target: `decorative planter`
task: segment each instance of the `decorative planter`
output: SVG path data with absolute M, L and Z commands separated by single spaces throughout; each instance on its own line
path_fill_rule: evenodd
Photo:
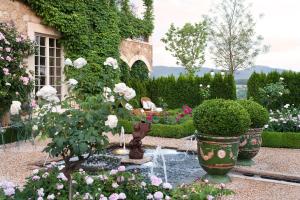
M 256 128 L 254 129 L 249 129 L 248 132 L 241 136 L 240 137 L 240 141 L 238 159 L 238 165 L 247 166 L 251 166 L 255 162 L 251 159 L 254 158 L 258 153 L 262 143 L 262 139 L 261 134 L 263 130 L 262 128 Z
M 207 180 L 212 183 L 224 183 L 232 181 L 227 174 L 235 165 L 237 160 L 239 144 L 239 137 L 222 137 L 207 135 L 202 134 L 197 136 L 198 157 L 201 167 L 208 173 L 201 178 Z

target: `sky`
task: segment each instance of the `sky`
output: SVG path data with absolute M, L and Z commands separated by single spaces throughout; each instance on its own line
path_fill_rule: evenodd
M 265 16 L 257 22 L 257 27 L 256 32 L 264 37 L 264 44 L 269 45 L 270 49 L 268 53 L 258 56 L 255 62 L 256 65 L 261 65 L 300 71 L 300 27 L 299 23 L 300 15 L 300 0 L 249 0 L 245 1 L 252 4 L 252 12 L 254 17 L 258 17 L 261 13 Z M 176 66 L 176 59 L 170 55 L 172 54 L 164 49 L 164 45 L 161 41 L 161 39 L 168 30 L 171 23 L 173 23 L 177 26 L 182 26 L 187 22 L 194 23 L 203 20 L 202 16 L 209 13 L 209 10 L 216 0 L 154 0 L 155 29 L 152 37 L 153 49 L 154 53 L 153 58 L 153 62 L 154 66 L 162 65 L 167 66 Z M 207 50 L 206 62 L 203 66 L 207 67 L 211 67 L 215 66 L 209 55 L 209 51 Z M 138 5 L 137 9 L 141 12 L 143 8 L 140 6 L 142 1 L 143 0 L 131 0 Z

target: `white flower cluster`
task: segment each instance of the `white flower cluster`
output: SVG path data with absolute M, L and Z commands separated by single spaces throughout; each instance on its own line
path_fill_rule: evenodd
M 119 94 L 120 96 L 124 96 L 124 98 L 126 101 L 130 101 L 132 99 L 136 96 L 136 93 L 134 89 L 129 87 L 124 83 L 117 83 L 119 84 L 115 84 L 114 90 L 113 90 L 114 92 Z
M 111 57 L 109 57 L 109 59 L 108 57 L 104 63 L 104 65 L 113 67 L 113 69 L 117 69 L 118 67 L 118 65 L 117 60 Z
M 271 110 L 270 112 L 269 123 L 264 127 L 267 128 L 274 131 L 289 131 L 296 132 L 300 131 L 300 109 L 297 108 L 293 105 L 287 104 L 285 105 L 284 105 L 282 109 L 274 111 Z
M 69 59 L 66 59 L 64 64 L 67 66 L 73 66 L 78 69 L 82 68 L 83 67 L 87 64 L 87 62 L 84 58 L 80 58 L 76 59 L 73 63 L 72 60 L 68 58 Z
M 18 115 L 21 109 L 21 102 L 19 101 L 12 101 L 12 103 L 10 109 L 10 114 L 13 115 Z
M 52 103 L 58 103 L 60 101 L 56 94 L 57 94 L 57 90 L 51 86 L 50 85 L 46 85 L 40 89 L 36 94 L 36 96 L 40 97 L 45 100 Z

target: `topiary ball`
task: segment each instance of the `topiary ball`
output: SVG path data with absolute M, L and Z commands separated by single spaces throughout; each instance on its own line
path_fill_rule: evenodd
M 219 136 L 230 137 L 235 136 L 239 136 L 245 133 L 249 129 L 251 122 L 250 117 L 246 109 L 243 108 L 240 104 L 235 101 L 231 100 L 217 99 L 209 100 L 205 101 L 194 110 L 193 115 L 194 125 L 200 134 L 205 134 Z
M 269 118 L 269 114 L 266 108 L 256 102 L 249 100 L 238 100 L 238 103 L 244 107 L 246 109 L 250 116 L 251 122 L 251 128 L 261 128 L 266 124 L 268 123 Z

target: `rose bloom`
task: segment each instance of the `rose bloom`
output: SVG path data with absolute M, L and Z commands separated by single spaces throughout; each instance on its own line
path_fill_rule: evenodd
M 108 115 L 107 121 L 105 121 L 105 125 L 110 127 L 111 128 L 116 128 L 118 123 L 118 119 L 116 115 Z
M 73 63 L 74 67 L 78 69 L 82 68 L 83 67 L 87 64 L 87 61 L 83 58 L 80 58 L 76 59 Z
M 94 181 L 92 177 L 88 176 L 86 178 L 85 176 L 85 180 L 87 184 L 87 185 L 91 185 Z
M 155 186 L 159 186 L 162 182 L 162 179 L 159 178 L 155 176 L 151 176 L 150 181 L 151 179 L 151 184 Z
M 112 184 L 113 189 L 114 188 L 118 188 L 120 186 L 115 182 L 113 183 Z
M 116 193 L 114 193 L 109 196 L 109 200 L 118 200 L 119 199 L 119 195 Z
M 64 188 L 64 185 L 62 184 L 56 184 L 57 191 L 58 190 L 60 190 Z
M 7 68 L 3 68 L 3 72 L 5 76 L 6 74 L 6 76 L 10 74 L 9 71 L 9 69 Z
M 119 195 L 119 199 L 123 200 L 126 199 L 126 194 L 124 193 L 120 193 Z
M 124 172 L 126 170 L 125 166 L 119 166 L 118 169 L 119 172 Z
M 163 195 L 164 196 L 162 192 L 158 191 L 154 193 L 154 198 L 155 200 L 159 200 L 163 199 Z

